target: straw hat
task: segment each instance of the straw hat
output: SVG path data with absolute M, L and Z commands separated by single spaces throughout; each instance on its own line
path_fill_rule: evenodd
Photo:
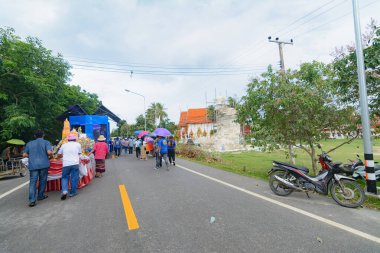
M 102 135 L 100 135 L 98 139 L 98 141 L 104 141 L 107 139 Z

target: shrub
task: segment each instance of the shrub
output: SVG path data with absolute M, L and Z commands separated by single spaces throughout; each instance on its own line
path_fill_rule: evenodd
M 216 153 L 206 151 L 197 146 L 193 145 L 189 145 L 183 144 L 182 145 L 178 145 L 176 151 L 177 154 L 182 157 L 191 159 L 195 159 L 209 163 L 214 162 L 221 162 L 221 157 Z

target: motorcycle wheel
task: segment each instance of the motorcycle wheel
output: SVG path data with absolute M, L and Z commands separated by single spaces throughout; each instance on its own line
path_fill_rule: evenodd
M 354 208 L 361 206 L 365 199 L 365 195 L 364 191 L 358 183 L 354 181 L 346 180 L 341 180 L 339 184 L 338 182 L 334 181 L 331 186 L 330 192 L 333 199 L 340 205 L 345 207 Z M 340 183 L 342 186 L 343 184 L 344 192 L 340 185 Z
M 275 171 L 270 175 L 269 184 L 269 185 L 271 189 L 276 195 L 283 196 L 287 196 L 291 194 L 294 190 L 294 189 L 289 188 L 275 178 L 274 175 L 284 179 L 284 180 L 288 180 L 289 179 L 291 175 L 284 171 Z

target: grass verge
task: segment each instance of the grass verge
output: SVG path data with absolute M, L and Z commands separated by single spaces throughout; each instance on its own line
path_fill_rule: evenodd
M 217 152 L 211 152 L 205 151 L 198 147 L 185 145 L 179 145 L 177 151 L 179 157 L 188 159 L 209 166 L 245 176 L 259 178 L 268 181 L 267 171 L 272 167 L 272 161 L 275 160 L 289 162 L 284 151 L 278 150 L 271 152 L 243 151 L 235 152 L 225 152 L 221 153 Z M 347 144 L 336 150 L 330 153 L 330 155 L 334 161 L 341 161 L 344 163 L 349 163 L 348 159 L 355 159 L 357 153 L 363 158 L 363 144 L 362 140 L 354 140 L 351 144 Z M 310 157 L 303 150 L 297 149 L 296 152 L 296 161 L 297 165 L 302 165 L 311 168 L 311 164 Z M 364 206 L 374 209 L 380 210 L 380 199 L 371 196 L 367 196 Z M 323 150 L 327 151 L 345 141 L 343 140 L 328 140 L 321 142 Z M 380 140 L 378 139 L 373 141 L 373 146 L 375 161 L 380 161 Z M 361 186 L 365 187 L 365 182 L 361 182 Z M 380 182 L 377 182 L 377 186 L 380 187 Z

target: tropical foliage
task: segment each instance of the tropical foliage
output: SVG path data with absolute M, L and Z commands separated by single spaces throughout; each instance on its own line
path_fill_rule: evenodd
M 56 117 L 66 110 L 71 105 L 78 104 L 89 113 L 93 113 L 100 103 L 98 99 L 97 95 L 82 91 L 79 86 L 72 86 L 67 84 L 70 77 L 70 67 L 60 54 L 54 56 L 52 51 L 47 49 L 43 46 L 41 41 L 36 38 L 29 37 L 23 40 L 16 35 L 13 29 L 0 29 L 0 143 L 10 138 L 20 138 L 26 140 L 32 139 L 34 131 L 38 128 L 45 130 L 48 138 L 53 139 L 58 138 L 62 129 L 62 123 L 56 120 Z
M 350 107 L 337 102 L 333 90 L 331 79 L 331 69 L 322 63 L 318 62 L 307 63 L 302 64 L 299 70 L 290 71 L 286 74 L 286 78 L 279 72 L 275 72 L 271 67 L 259 77 L 254 79 L 248 84 L 247 93 L 242 99 L 242 103 L 238 108 L 238 117 L 240 122 L 250 123 L 253 137 L 257 140 L 256 145 L 262 146 L 269 149 L 284 146 L 289 147 L 289 155 L 292 156 L 292 147 L 296 146 L 305 150 L 310 156 L 313 163 L 314 170 L 316 169 L 314 144 L 324 137 L 323 132 L 327 129 L 339 129 L 345 132 L 349 132 L 353 130 L 356 122 L 355 111 Z

